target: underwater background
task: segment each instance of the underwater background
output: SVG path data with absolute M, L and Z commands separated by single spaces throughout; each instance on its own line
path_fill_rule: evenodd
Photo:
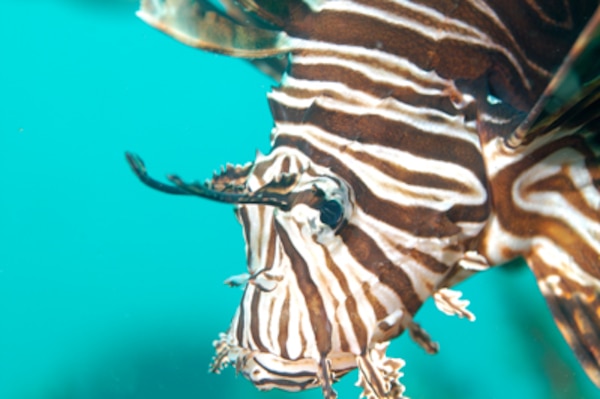
M 268 153 L 271 121 L 265 94 L 274 83 L 246 62 L 187 48 L 146 25 L 134 16 L 138 2 L 125 0 L 2 0 L 0 15 L 0 333 L 0 399 L 62 399 L 321 398 L 320 389 L 293 394 L 280 391 L 260 392 L 228 368 L 220 376 L 207 373 L 213 353 L 212 341 L 227 328 L 243 291 L 222 284 L 228 276 L 245 272 L 244 239 L 230 206 L 192 198 L 173 197 L 148 189 L 137 180 L 124 160 L 124 150 L 140 153 L 153 177 L 175 172 L 187 180 L 208 178 L 221 164 L 253 161 L 256 148 Z M 429 301 L 416 318 L 441 346 L 439 355 L 427 355 L 405 335 L 393 342 L 390 355 L 406 359 L 403 381 L 412 399 L 440 398 L 589 399 L 600 397 L 598 389 L 589 381 L 559 333 L 529 270 L 520 262 L 476 276 L 460 286 L 478 320 L 473 323 L 441 314 Z M 359 397 L 355 372 L 335 386 L 342 399 Z

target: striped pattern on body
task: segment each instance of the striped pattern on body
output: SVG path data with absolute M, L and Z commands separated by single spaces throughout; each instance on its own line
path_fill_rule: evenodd
M 275 122 L 271 153 L 258 156 L 250 168 L 228 168 L 206 185 L 185 183 L 173 176 L 170 188 L 147 178 L 141 160 L 128 156 L 135 171 L 149 185 L 170 193 L 196 195 L 237 204 L 237 216 L 244 228 L 248 266 L 248 276 L 230 281 L 232 285 L 245 284 L 244 296 L 228 331 L 216 343 L 215 372 L 231 362 L 259 387 L 299 390 L 320 385 L 326 397 L 335 397 L 331 384 L 353 368 L 360 368 L 359 382 L 366 397 L 402 397 L 404 387 L 397 381 L 403 361 L 385 357 L 387 342 L 405 330 L 430 353 L 438 348 L 412 318 L 426 299 L 433 295 L 443 312 L 473 318 L 458 295 L 447 288 L 474 273 L 518 256 L 526 256 L 562 330 L 592 379 L 600 384 L 598 344 L 600 275 L 597 259 L 600 252 L 597 150 L 598 114 L 572 121 L 511 147 L 519 126 L 533 127 L 526 118 L 539 99 L 598 3 L 588 1 L 535 3 L 524 0 L 521 8 L 492 1 L 299 1 L 240 1 L 240 6 L 225 0 L 223 13 L 204 1 L 146 0 L 139 15 L 149 23 L 191 45 L 236 56 L 267 59 L 255 63 L 276 77 L 287 67 L 280 86 L 267 95 Z M 525 40 L 532 31 L 553 43 Z M 270 57 L 287 54 L 285 60 Z

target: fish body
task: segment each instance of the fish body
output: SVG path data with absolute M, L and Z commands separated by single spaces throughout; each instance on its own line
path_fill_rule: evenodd
M 600 178 L 598 134 L 600 130 L 600 14 L 596 1 L 505 4 L 493 1 L 438 1 L 262 0 L 222 1 L 220 8 L 201 0 L 143 0 L 139 16 L 148 23 L 187 44 L 205 50 L 246 58 L 281 83 L 267 95 L 275 124 L 271 134 L 272 150 L 244 166 L 228 166 L 206 183 L 188 183 L 173 175 L 169 185 L 150 178 L 139 156 L 126 154 L 135 173 L 146 185 L 171 194 L 192 195 L 233 204 L 246 241 L 247 273 L 230 278 L 226 284 L 244 287 L 244 294 L 229 329 L 217 339 L 213 372 L 231 364 L 259 388 L 297 390 L 320 386 L 326 399 L 336 397 L 332 384 L 352 369 L 359 368 L 359 385 L 368 398 L 403 398 L 404 387 L 399 381 L 404 360 L 386 357 L 387 343 L 405 331 L 430 354 L 439 348 L 412 318 L 430 296 L 442 312 L 474 320 L 465 300 L 451 287 L 473 274 L 518 257 L 526 259 L 560 329 L 591 379 L 600 386 Z

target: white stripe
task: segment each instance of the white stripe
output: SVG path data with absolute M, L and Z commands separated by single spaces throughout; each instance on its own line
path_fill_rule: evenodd
M 410 88 L 419 94 L 426 95 L 443 95 L 443 91 L 438 88 L 433 88 L 415 83 L 420 79 L 413 79 L 411 74 L 409 68 L 403 68 L 407 74 L 403 75 L 394 73 L 389 69 L 383 69 L 372 65 L 372 63 L 365 62 L 361 62 L 357 59 L 345 59 L 340 57 L 309 54 L 294 56 L 292 60 L 293 64 L 306 65 L 328 65 L 346 68 L 351 71 L 359 73 L 374 82 L 400 88 Z M 444 86 L 450 83 L 439 78 L 434 80 L 432 86 L 440 86 L 443 82 Z M 411 69 L 418 68 L 414 64 Z M 400 68 L 394 68 L 395 71 Z M 429 73 L 433 75 L 434 71 Z M 407 64 L 409 60 L 405 60 Z
M 524 193 L 529 186 L 533 185 L 537 182 L 552 176 L 561 174 L 563 166 L 571 164 L 576 159 L 585 167 L 583 157 L 580 153 L 570 148 L 564 148 L 553 153 L 522 173 L 515 181 L 512 188 L 513 201 L 518 207 L 528 212 L 559 220 L 571 227 L 574 232 L 598 253 L 600 253 L 600 223 L 587 217 L 566 200 L 559 192 L 551 191 Z M 600 200 L 596 194 L 596 203 Z
M 484 144 L 482 150 L 484 158 L 486 161 L 487 174 L 490 180 L 497 176 L 501 171 L 521 161 L 544 146 L 547 145 L 564 137 L 569 136 L 579 131 L 578 127 L 571 129 L 565 129 L 561 127 L 541 136 L 537 136 L 532 142 L 525 146 L 520 146 L 514 149 L 508 148 L 505 144 L 505 140 L 501 137 L 497 137 Z
M 266 334 L 270 336 L 273 347 L 272 353 L 281 355 L 282 349 L 279 344 L 279 338 L 282 333 L 279 329 L 279 324 L 286 295 L 287 288 L 284 283 L 280 282 L 277 287 L 270 296 L 271 301 L 273 301 L 274 305 L 271 313 L 267 313 L 269 322 L 263 324 L 268 324 L 268 328 Z M 275 263 L 276 265 L 280 263 Z M 287 328 L 286 324 L 285 328 Z
M 374 115 L 393 121 L 397 121 L 427 133 L 435 134 L 460 139 L 468 142 L 476 148 L 480 146 L 479 138 L 476 132 L 468 128 L 462 115 L 452 116 L 436 109 L 409 105 L 390 98 L 382 100 L 375 106 L 362 106 L 350 104 L 340 100 L 322 96 L 322 93 L 316 93 L 314 97 L 306 99 L 300 99 L 282 91 L 268 93 L 269 98 L 291 108 L 307 109 L 314 103 L 328 110 L 359 116 Z
M 597 278 L 591 275 L 580 267 L 577 263 L 575 263 L 572 256 L 550 240 L 544 237 L 536 237 L 534 240 L 534 250 L 544 263 L 557 270 L 560 276 L 565 277 L 574 281 L 578 284 L 584 287 L 594 287 L 595 291 L 600 291 L 600 284 Z
M 381 50 L 367 48 L 359 46 L 343 44 L 336 44 L 322 41 L 293 38 L 292 41 L 294 49 L 302 50 L 302 53 L 314 53 L 325 52 L 331 54 L 338 54 L 342 57 L 351 57 L 356 59 L 365 58 L 371 64 L 380 64 L 386 66 L 388 70 L 393 71 L 399 69 L 406 72 L 406 76 L 412 76 L 417 79 L 429 82 L 433 85 L 447 85 L 448 81 L 440 77 L 433 71 L 425 71 L 407 59 Z M 292 64 L 296 56 L 292 55 Z

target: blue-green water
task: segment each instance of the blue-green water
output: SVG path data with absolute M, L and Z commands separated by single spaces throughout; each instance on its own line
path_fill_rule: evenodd
M 0 11 L 0 381 L 0 399 L 179 399 L 212 397 L 233 398 L 321 398 L 320 390 L 291 395 L 280 391 L 262 393 L 227 369 L 219 376 L 206 373 L 213 353 L 211 342 L 227 327 L 242 292 L 222 285 L 224 278 L 245 270 L 242 234 L 229 206 L 188 198 L 175 198 L 149 190 L 137 181 L 124 161 L 123 151 L 132 150 L 142 154 L 152 175 L 176 172 L 188 179 L 209 177 L 222 163 L 251 161 L 256 148 L 267 151 L 271 122 L 265 95 L 272 82 L 245 62 L 189 49 L 144 25 L 133 15 L 137 5 L 131 1 L 32 0 L 3 2 Z M 427 356 L 405 336 L 393 343 L 392 354 L 407 359 L 404 381 L 412 398 L 493 398 L 598 398 L 598 390 L 589 382 L 559 334 L 528 270 L 520 267 L 479 275 L 461 286 L 479 320 L 473 323 L 444 316 L 429 302 L 417 319 L 441 345 L 440 355 Z M 336 387 L 342 399 L 358 397 L 354 373 Z

